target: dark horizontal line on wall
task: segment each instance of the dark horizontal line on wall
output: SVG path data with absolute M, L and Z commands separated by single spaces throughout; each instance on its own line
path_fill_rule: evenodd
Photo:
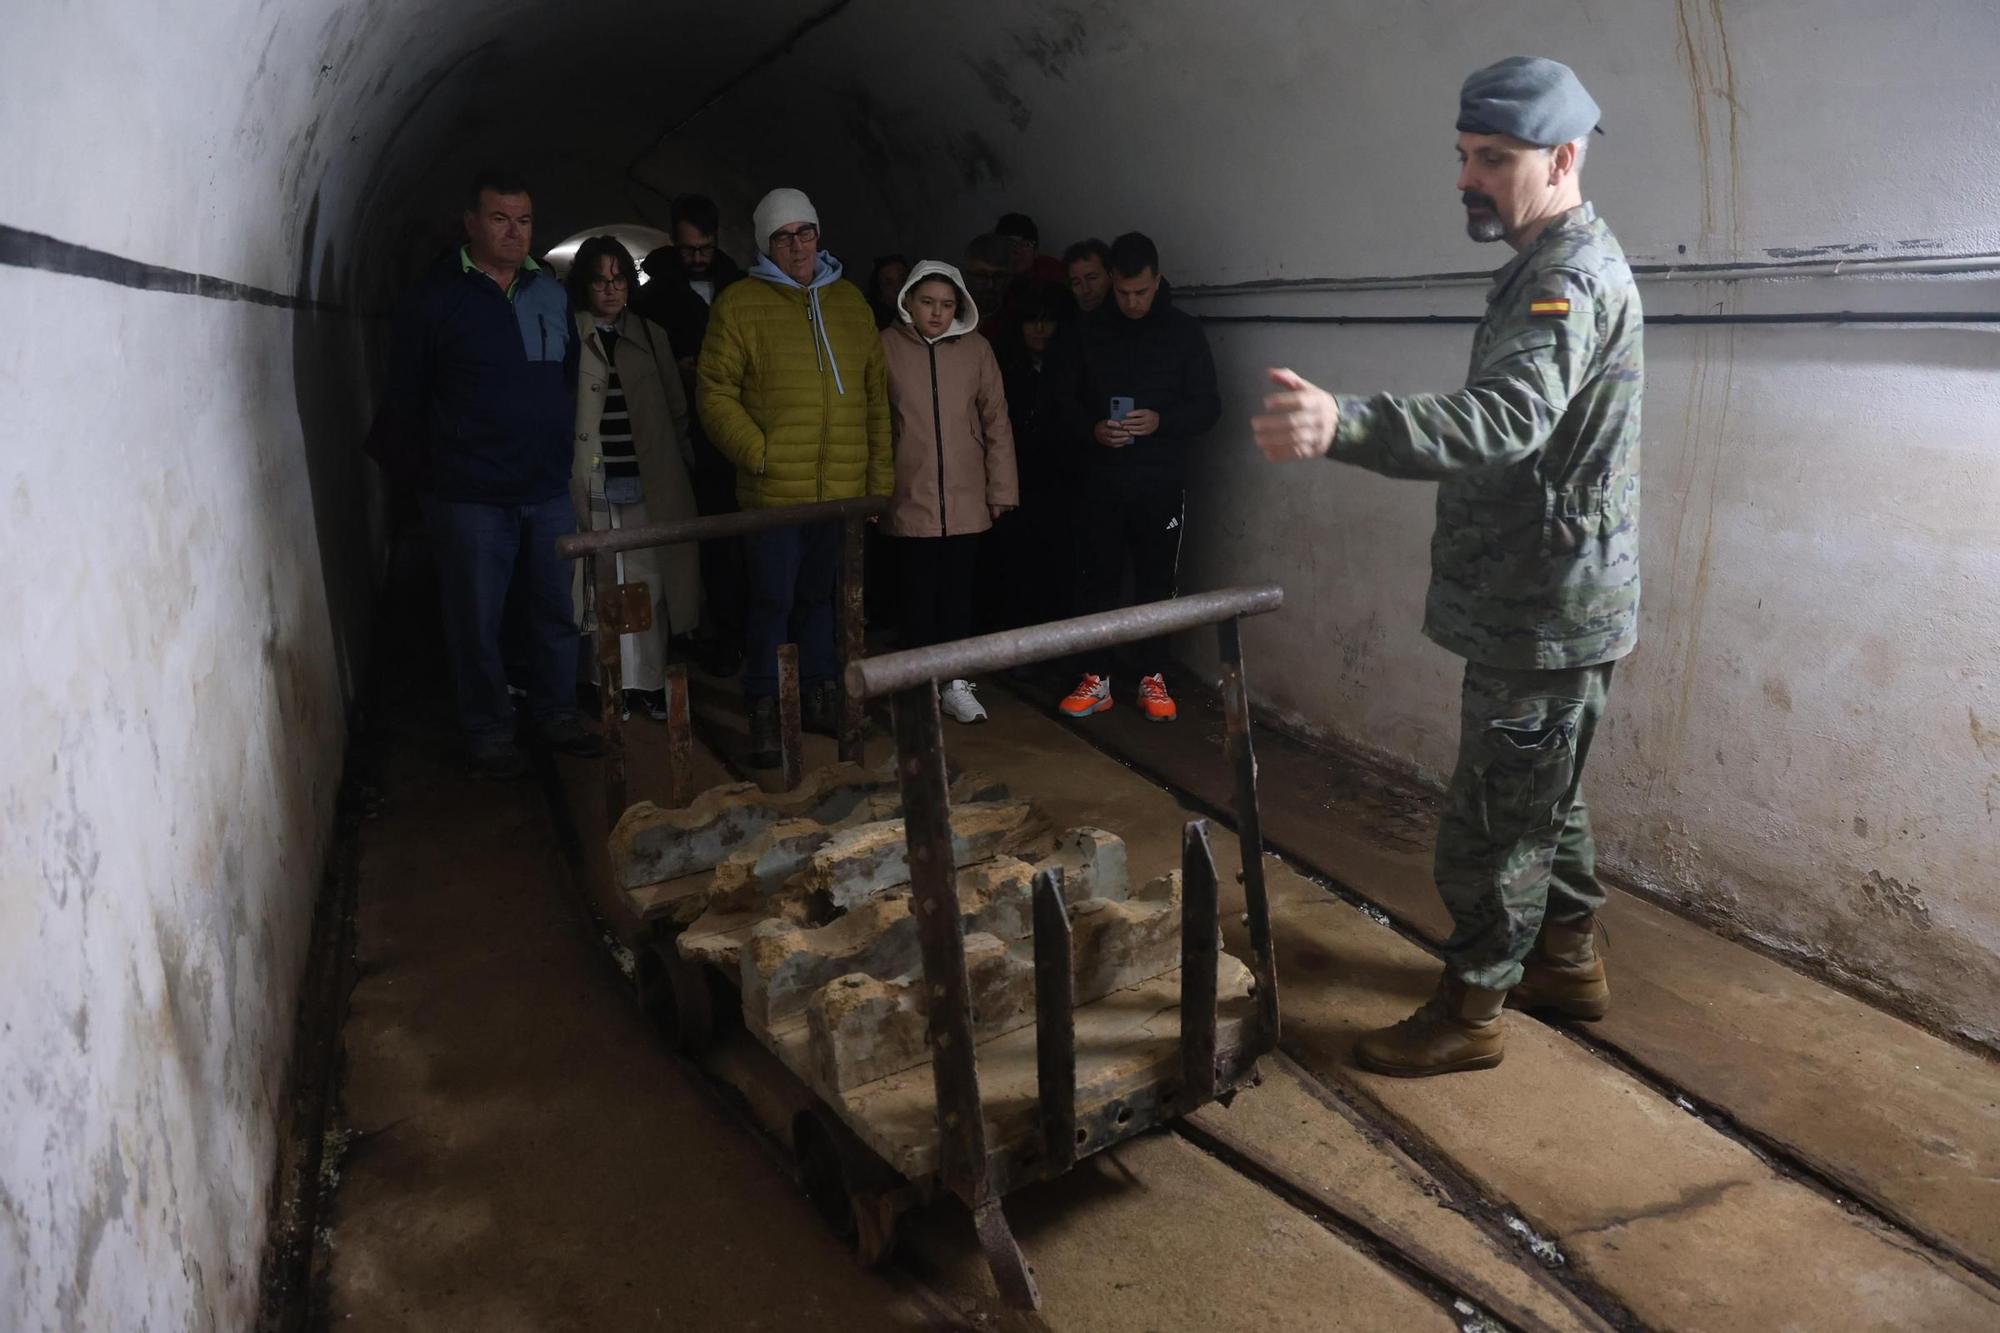
M 345 314 L 346 307 L 221 278 L 148 263 L 0 223 L 0 265 L 38 270 L 102 281 L 139 290 L 168 292 L 219 300 L 238 301 L 286 309 Z
M 1937 251 L 1870 253 L 1852 246 L 1831 246 L 1782 252 L 1778 259 L 1699 262 L 1656 262 L 1631 264 L 1633 275 L 1646 280 L 1733 280 L 1743 278 L 1782 278 L 1836 275 L 1853 277 L 1964 274 L 2000 271 L 2000 252 L 1945 253 Z M 1243 281 L 1176 285 L 1176 296 L 1214 298 L 1300 291 L 1380 290 L 1423 289 L 1436 286 L 1487 285 L 1494 277 L 1493 269 L 1403 274 L 1251 279 Z
M 2000 325 L 2000 312 L 1784 312 L 1645 315 L 1644 325 Z M 1308 325 L 1477 325 L 1482 318 L 1470 315 L 1251 315 L 1197 315 L 1203 323 L 1293 324 Z

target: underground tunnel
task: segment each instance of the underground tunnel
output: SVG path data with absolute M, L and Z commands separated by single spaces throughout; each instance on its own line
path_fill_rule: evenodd
M 1433 523 L 1431 490 L 1346 468 L 1265 466 L 1249 438 L 1272 365 L 1351 392 L 1452 390 L 1502 248 L 1468 242 L 1454 184 L 1453 113 L 1465 73 L 1507 54 L 1544 53 L 1574 66 L 1604 109 L 1583 189 L 1628 254 L 1646 310 L 1642 647 L 1621 666 L 1591 768 L 1602 867 L 1643 910 L 1746 961 L 1725 991 L 1667 978 L 1629 992 L 1657 1014 L 1730 1014 L 1732 1044 L 1613 1048 L 1633 1087 L 1786 1163 L 1783 1190 L 1843 1199 L 1986 1296 L 2000 1268 L 1992 1056 L 2000 1046 L 2000 673 L 2000 437 L 2000 233 L 1992 71 L 2000 14 L 1984 3 L 1446 5 L 921 4 L 890 0 L 684 4 L 187 3 L 18 6 L 0 60 L 0 300 L 12 316 L 1 340 L 0 607 L 7 607 L 0 907 L 0 1327 L 27 1329 L 245 1328 L 273 1319 L 274 1238 L 301 1197 L 298 1107 L 325 1075 L 329 981 L 312 941 L 384 960 L 425 950 L 422 934 L 343 945 L 340 893 L 383 866 L 357 847 L 373 798 L 342 775 L 390 702 L 371 684 L 409 627 L 382 614 L 405 510 L 360 448 L 382 390 L 391 312 L 424 265 L 461 238 L 460 201 L 475 168 L 502 160 L 533 181 L 535 252 L 603 227 L 665 230 L 672 197 L 699 190 L 721 204 L 723 250 L 754 258 L 751 209 L 774 186 L 805 190 L 850 278 L 888 251 L 951 261 L 1010 209 L 1037 220 L 1044 250 L 1140 229 L 1212 348 L 1224 411 L 1191 461 L 1180 590 L 1283 584 L 1284 612 L 1244 622 L 1250 704 L 1274 741 L 1408 790 L 1369 817 L 1391 848 L 1453 769 L 1460 662 L 1420 633 Z M 1797 986 L 1807 1066 L 1906 1126 L 1959 1115 L 1877 1176 L 1864 1130 L 1792 1131 L 1818 1116 L 1758 1042 L 1759 1006 Z M 1563 1288 L 1580 1326 L 1747 1327 L 1683 1292 L 1658 1305 L 1600 1253 L 1589 1299 Z M 1309 811 L 1271 846 L 1361 900 L 1392 855 L 1319 865 Z M 1743 1211 L 1781 1186 L 1722 1173 L 1687 1187 Z M 1280 940 L 1289 1001 L 1338 947 Z M 1504 1211 L 1526 1178 L 1460 1166 L 1487 1208 Z M 1222 676 L 1212 635 L 1175 640 L 1189 680 Z M 1950 1067 L 1964 1077 L 1919 1114 L 1902 1079 Z M 1815 1235 L 1789 1193 L 1747 1230 Z M 1601 1217 L 1519 1206 L 1585 1248 Z M 1388 1098 L 1383 1114 L 1421 1138 L 1434 1107 Z

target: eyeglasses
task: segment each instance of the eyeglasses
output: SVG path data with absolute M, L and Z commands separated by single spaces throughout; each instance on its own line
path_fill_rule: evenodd
M 623 288 L 629 285 L 626 277 L 622 275 L 610 277 L 599 277 L 590 279 L 590 286 L 596 290 L 604 290 L 616 288 Z
M 818 226 L 811 224 L 807 224 L 790 231 L 780 231 L 772 234 L 771 241 L 773 248 L 784 246 L 802 246 L 816 242 L 819 234 Z
M 690 260 L 708 256 L 713 256 L 717 250 L 716 244 L 712 242 L 701 245 L 677 245 L 676 248 L 681 258 Z

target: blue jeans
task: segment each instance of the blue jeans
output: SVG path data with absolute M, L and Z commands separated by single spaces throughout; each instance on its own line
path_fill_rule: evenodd
M 834 599 L 838 584 L 841 549 L 841 523 L 827 522 L 748 535 L 743 540 L 750 590 L 746 620 L 743 692 L 747 700 L 777 696 L 777 648 L 784 642 L 794 642 L 799 646 L 801 686 L 833 679 L 839 670 Z
M 569 564 L 554 553 L 555 540 L 576 530 L 573 504 L 566 493 L 542 502 L 506 506 L 426 498 L 425 509 L 440 586 L 445 646 L 456 690 L 458 723 L 468 746 L 477 752 L 511 744 L 515 731 L 502 638 L 511 587 L 520 629 L 514 645 L 523 664 L 530 716 L 539 724 L 575 715 L 578 638 L 572 602 Z

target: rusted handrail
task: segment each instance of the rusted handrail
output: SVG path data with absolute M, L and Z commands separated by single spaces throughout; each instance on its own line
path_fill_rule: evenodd
M 959 678 L 1093 649 L 1134 642 L 1203 625 L 1275 611 L 1282 605 L 1284 593 L 1277 584 L 1219 590 L 862 659 L 847 665 L 845 679 L 849 694 L 861 698 L 879 697 L 934 680 Z
M 888 497 L 872 496 L 800 505 L 757 509 L 627 528 L 580 532 L 557 539 L 556 552 L 559 558 L 566 559 L 747 535 L 792 526 L 880 515 L 888 510 Z

